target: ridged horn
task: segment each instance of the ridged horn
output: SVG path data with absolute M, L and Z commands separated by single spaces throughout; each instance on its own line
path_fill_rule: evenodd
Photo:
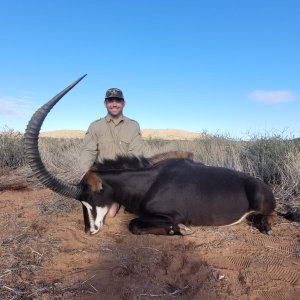
M 42 184 L 54 191 L 64 196 L 74 198 L 78 200 L 82 192 L 82 186 L 70 184 L 61 180 L 50 174 L 41 159 L 38 147 L 38 142 L 40 130 L 44 120 L 50 111 L 59 100 L 84 78 L 88 74 L 85 74 L 70 85 L 37 110 L 33 115 L 27 126 L 25 133 L 24 138 L 25 153 L 26 159 L 32 170 L 34 174 Z

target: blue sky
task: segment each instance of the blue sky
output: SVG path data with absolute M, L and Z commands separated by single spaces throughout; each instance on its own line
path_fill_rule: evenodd
M 189 0 L 119 0 L 115 1 L 91 0 L 82 1 L 70 0 L 13 0 L 7 1 L 1 0 L 0 5 L 0 130 L 6 126 L 23 133 L 33 112 L 43 104 L 80 76 L 87 73 L 87 77 L 82 81 L 57 104 L 45 120 L 42 131 L 65 129 L 75 129 L 86 130 L 90 123 L 106 114 L 103 102 L 105 91 L 111 87 L 122 88 L 127 103 L 124 111 L 125 115 L 139 121 L 141 128 L 175 129 L 231 135 L 235 137 L 269 132 L 282 133 L 296 137 L 300 137 L 300 0 L 254 0 L 250 1 L 230 0 L 209 1 Z

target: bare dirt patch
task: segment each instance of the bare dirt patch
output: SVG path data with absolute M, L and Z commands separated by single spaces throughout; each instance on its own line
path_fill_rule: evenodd
M 81 207 L 81 203 L 58 196 L 47 189 L 33 190 L 20 189 L 16 191 L 6 190 L 0 191 L 0 223 L 1 227 L 0 242 L 0 289 L 1 299 L 162 299 L 281 299 L 299 299 L 300 291 L 300 223 L 294 223 L 279 217 L 273 229 L 273 235 L 267 236 L 260 233 L 254 228 L 245 223 L 229 227 L 218 228 L 212 227 L 193 227 L 194 235 L 184 237 L 176 236 L 171 237 L 147 235 L 141 236 L 132 235 L 127 228 L 128 221 L 134 216 L 121 210 L 115 218 L 106 220 L 106 225 L 96 236 L 84 234 Z

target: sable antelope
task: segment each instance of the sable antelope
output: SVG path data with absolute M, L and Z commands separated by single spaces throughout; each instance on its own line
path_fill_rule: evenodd
M 88 172 L 80 183 L 76 185 L 61 181 L 49 173 L 41 160 L 38 148 L 38 137 L 41 126 L 46 116 L 56 103 L 84 77 L 84 75 L 43 106 L 34 114 L 27 127 L 25 135 L 25 143 L 27 159 L 34 173 L 41 182 L 49 188 L 60 194 L 77 199 L 82 203 L 85 226 L 85 230 L 93 234 L 99 231 L 109 207 L 114 202 L 118 202 L 129 211 L 139 216 L 129 223 L 129 230 L 135 234 L 142 234 L 147 233 L 171 235 L 176 234 L 189 234 L 191 230 L 185 225 L 197 225 L 218 226 L 234 224 L 238 223 L 251 213 L 256 213 L 260 215 L 260 222 L 258 228 L 263 232 L 270 233 L 275 216 L 275 200 L 271 189 L 263 182 L 244 173 L 225 168 L 208 166 L 192 161 L 192 155 L 184 152 L 178 155 L 174 152 L 170 154 L 162 154 L 149 159 L 142 157 L 119 157 L 115 160 L 108 160 L 101 163 L 96 163 Z

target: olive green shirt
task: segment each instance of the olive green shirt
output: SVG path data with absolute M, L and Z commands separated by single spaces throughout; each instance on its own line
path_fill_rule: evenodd
M 87 172 L 95 161 L 101 162 L 105 159 L 115 159 L 117 155 L 134 156 L 142 155 L 143 151 L 143 143 L 139 124 L 135 121 L 124 116 L 122 118 L 120 122 L 116 125 L 108 114 L 105 118 L 102 118 L 91 123 L 85 136 L 82 144 L 79 162 L 80 167 L 83 172 Z

